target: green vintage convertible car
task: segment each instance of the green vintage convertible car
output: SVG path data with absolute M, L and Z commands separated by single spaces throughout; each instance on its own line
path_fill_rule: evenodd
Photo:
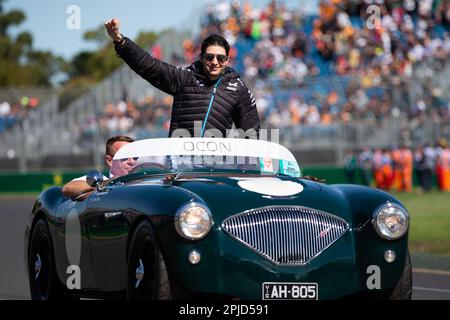
M 355 185 L 326 185 L 311 177 L 304 177 L 292 153 L 282 146 L 271 142 L 247 139 L 174 138 L 140 140 L 122 147 L 114 157 L 113 167 L 132 157 L 137 164 L 128 174 L 104 181 L 99 171 L 88 172 L 87 181 L 97 189 L 80 199 L 67 199 L 62 195 L 60 187 L 51 187 L 39 195 L 27 222 L 25 236 L 26 262 L 32 299 L 40 299 L 92 297 L 119 297 L 131 299 L 184 299 L 188 298 L 293 300 L 357 298 L 411 299 L 412 277 L 408 245 L 409 216 L 405 207 L 392 195 L 372 188 Z

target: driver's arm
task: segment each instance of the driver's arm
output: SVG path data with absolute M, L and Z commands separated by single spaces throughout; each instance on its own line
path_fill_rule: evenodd
M 76 179 L 69 182 L 65 185 L 64 185 L 62 189 L 62 193 L 67 197 L 72 199 L 80 195 L 94 190 L 95 188 L 89 186 L 85 180 L 76 180 Z

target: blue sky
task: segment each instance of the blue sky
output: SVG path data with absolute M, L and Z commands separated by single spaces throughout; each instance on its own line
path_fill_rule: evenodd
M 110 0 L 8 0 L 3 4 L 6 11 L 14 8 L 22 10 L 27 16 L 26 21 L 16 28 L 12 28 L 13 35 L 20 31 L 27 31 L 32 33 L 34 41 L 34 48 L 51 51 L 68 59 L 81 50 L 92 50 L 96 47 L 83 40 L 83 32 L 96 28 L 111 17 L 118 17 L 121 21 L 121 32 L 125 35 L 134 38 L 140 30 L 159 31 L 170 27 L 192 29 L 198 24 L 199 14 L 209 1 L 207 0 L 128 0 L 124 1 Z M 78 6 L 80 13 L 80 29 L 68 29 L 66 21 L 70 19 L 71 13 L 67 13 L 67 8 L 72 5 Z M 289 7 L 313 8 L 317 0 L 284 0 Z M 260 6 L 267 4 L 270 0 L 249 0 L 253 5 Z

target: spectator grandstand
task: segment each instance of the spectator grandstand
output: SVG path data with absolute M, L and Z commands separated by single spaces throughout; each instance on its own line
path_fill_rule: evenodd
M 273 0 L 262 7 L 256 7 L 245 1 L 234 0 L 210 3 L 206 8 L 199 34 L 195 35 L 177 32 L 165 34 L 151 51 L 166 61 L 180 65 L 188 65 L 197 58 L 200 42 L 207 34 L 220 33 L 231 43 L 231 63 L 244 77 L 254 92 L 263 127 L 280 129 L 281 143 L 299 152 L 301 163 L 344 163 L 344 149 L 360 150 L 367 145 L 373 148 L 393 148 L 405 145 L 412 147 L 450 137 L 450 1 L 380 0 L 376 1 L 320 0 L 316 15 L 309 15 L 300 8 L 288 8 L 280 2 Z M 33 127 L 36 132 L 31 139 L 39 144 L 28 144 L 28 153 L 44 157 L 51 153 L 70 154 L 87 154 L 96 166 L 101 166 L 102 141 L 107 137 L 116 134 L 126 134 L 138 138 L 167 136 L 171 109 L 171 98 L 154 89 L 125 68 L 121 68 L 88 94 L 50 120 L 43 116 L 42 121 L 29 119 L 16 128 Z M 22 136 L 9 125 L 0 137 L 4 150 L 11 150 Z M 380 9 L 381 16 L 372 28 L 367 25 L 368 18 L 367 7 L 374 4 Z M 58 110 L 57 100 L 45 106 L 50 110 Z M 1 104 L 0 115 L 7 114 L 8 107 Z
M 0 134 L 13 127 L 17 123 L 26 118 L 39 107 L 42 99 L 45 100 L 52 94 L 50 90 L 46 89 L 32 89 L 22 88 L 19 90 L 15 88 L 6 89 L 0 90 Z

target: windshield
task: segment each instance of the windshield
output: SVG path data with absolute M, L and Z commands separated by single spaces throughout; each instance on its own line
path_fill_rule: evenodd
M 114 157 L 111 169 L 111 176 L 116 177 L 139 171 L 149 170 L 182 172 L 197 171 L 213 171 L 236 170 L 250 172 L 263 175 L 274 175 L 281 174 L 296 177 L 301 177 L 300 169 L 292 154 L 284 147 L 271 142 L 245 139 L 191 138 L 168 138 L 166 139 L 150 139 L 137 141 L 126 145 L 119 150 Z

